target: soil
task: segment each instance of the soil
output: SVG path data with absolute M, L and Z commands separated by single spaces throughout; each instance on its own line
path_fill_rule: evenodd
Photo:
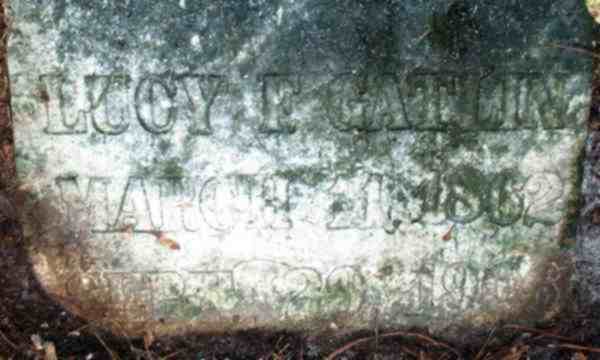
M 34 276 L 21 240 L 21 229 L 16 219 L 20 193 L 16 180 L 15 171 L 9 81 L 6 60 L 7 23 L 0 16 L 0 129 L 0 359 L 19 359 L 26 358 L 53 359 L 53 347 L 60 359 L 265 359 L 281 360 L 286 359 L 466 359 L 600 359 L 600 312 L 575 287 L 571 303 L 557 318 L 534 329 L 508 324 L 499 324 L 495 328 L 469 332 L 449 344 L 442 338 L 433 338 L 423 329 L 377 329 L 355 333 L 341 333 L 332 329 L 323 333 L 306 334 L 261 330 L 215 335 L 196 335 L 159 339 L 148 333 L 144 338 L 130 338 L 109 333 L 67 311 L 48 296 Z M 594 81 L 593 104 L 589 122 L 590 134 L 600 130 L 600 67 L 596 66 Z M 583 49 L 582 56 L 600 56 L 600 51 Z M 0 2 L 0 14 L 5 12 Z

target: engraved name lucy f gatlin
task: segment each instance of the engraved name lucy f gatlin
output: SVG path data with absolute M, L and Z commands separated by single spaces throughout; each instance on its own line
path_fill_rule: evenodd
M 118 71 L 98 60 L 67 57 L 62 67 L 54 54 L 37 67 L 24 53 L 42 51 L 22 45 L 39 37 L 53 39 L 54 32 L 42 35 L 24 24 L 13 45 L 11 68 L 17 163 L 20 179 L 31 193 L 23 224 L 36 274 L 49 293 L 76 313 L 111 326 L 111 319 L 122 318 L 128 331 L 136 332 L 135 324 L 154 325 L 157 333 L 173 333 L 173 325 L 190 325 L 197 330 L 291 326 L 320 322 L 353 328 L 369 327 L 374 316 L 388 326 L 425 325 L 435 328 L 462 321 L 479 325 L 526 312 L 539 319 L 550 314 L 565 298 L 554 279 L 561 276 L 548 270 L 548 261 L 562 250 L 558 239 L 567 237 L 571 226 L 567 207 L 577 186 L 575 162 L 585 137 L 584 122 L 589 102 L 589 75 L 561 66 L 517 71 L 518 66 L 474 67 L 398 67 L 393 71 L 248 71 L 179 71 L 182 67 L 145 64 L 156 60 L 122 54 L 133 65 Z M 76 25 L 65 20 L 62 31 Z
M 267 301 L 285 316 L 303 316 L 308 313 L 355 312 L 372 305 L 417 320 L 482 307 L 507 293 L 533 266 L 524 252 L 559 228 L 570 180 L 560 168 L 534 164 L 571 144 L 583 108 L 561 95 L 574 78 L 566 74 L 504 73 L 484 78 L 479 74 L 418 72 L 407 75 L 387 74 L 366 80 L 351 74 L 328 75 L 266 74 L 248 85 L 256 92 L 244 112 L 257 114 L 240 120 L 226 108 L 240 92 L 227 76 L 211 74 L 163 74 L 134 79 L 126 74 L 92 75 L 70 82 L 67 74 L 45 74 L 39 77 L 44 100 L 44 136 L 64 139 L 89 137 L 103 146 L 135 133 L 169 152 L 169 138 L 177 133 L 190 143 L 190 153 L 211 149 L 193 144 L 198 137 L 207 143 L 237 137 L 252 139 L 266 156 L 279 149 L 298 158 L 294 137 L 302 137 L 304 118 L 318 119 L 350 154 L 329 154 L 329 161 L 308 161 L 297 166 L 260 166 L 253 172 L 237 166 L 217 170 L 214 164 L 184 165 L 185 159 L 167 157 L 124 176 L 114 169 L 84 175 L 75 171 L 58 174 L 52 184 L 69 218 L 77 219 L 84 207 L 89 214 L 92 245 L 111 249 L 107 254 L 97 251 L 111 262 L 86 273 L 95 280 L 84 286 L 79 275 L 66 282 L 67 292 L 111 290 L 140 289 L 149 308 L 140 313 L 141 319 L 184 319 L 190 314 L 201 317 L 206 308 L 235 313 L 255 302 Z M 460 158 L 444 158 L 443 154 L 452 144 L 452 136 L 465 137 L 458 141 L 486 142 Z M 369 255 L 387 251 L 373 264 L 334 261 L 337 251 Z M 507 155 L 473 162 L 464 161 L 489 146 L 503 149 Z M 538 142 L 541 133 L 548 144 L 518 160 L 513 157 L 529 141 Z M 77 88 L 85 94 L 86 107 L 66 106 L 66 95 Z M 370 152 L 372 147 L 383 147 L 388 154 L 360 157 L 352 151 Z M 442 153 L 431 165 L 418 157 L 437 150 Z M 218 250 L 237 247 L 227 262 Z M 173 251 L 165 251 L 160 240 L 167 236 Z M 408 144 L 414 154 L 394 154 Z M 360 93 L 360 82 L 366 81 L 372 91 Z M 328 242 L 339 242 L 343 249 L 327 248 Z M 199 261 L 206 249 L 216 252 Z M 522 237 L 522 233 L 535 233 L 539 238 Z M 247 124 L 222 126 L 228 121 Z M 140 297 L 126 292 L 117 296 Z M 427 251 L 417 245 L 428 242 Z

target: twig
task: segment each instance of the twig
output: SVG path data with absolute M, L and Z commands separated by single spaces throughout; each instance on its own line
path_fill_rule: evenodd
M 113 360 L 117 360 L 119 359 L 118 356 L 115 356 L 114 352 L 109 348 L 99 335 L 95 332 L 93 332 L 94 335 L 102 345 L 107 351 Z
M 600 59 L 600 55 L 595 53 L 594 52 L 584 48 L 577 47 L 565 45 L 562 45 L 554 43 L 551 43 L 547 45 L 548 47 L 555 48 L 572 51 L 588 55 L 594 57 L 592 58 Z
M 353 347 L 360 344 L 370 341 L 375 338 L 371 337 L 368 337 L 370 338 L 363 338 L 352 342 L 338 349 L 326 358 L 326 360 L 332 360 L 336 358 L 339 355 L 343 353 Z
M 181 351 L 177 351 L 168 355 L 161 360 L 166 360 L 170 359 L 183 352 L 185 351 L 183 350 L 179 350 Z
M 92 324 L 91 322 L 89 323 L 79 327 L 74 330 L 70 331 L 69 334 L 75 333 L 79 333 L 83 331 L 85 329 L 93 325 Z
M 495 327 L 490 333 L 486 341 L 474 359 L 477 360 L 481 360 L 485 350 L 489 344 L 495 331 Z
M 565 341 L 573 341 L 573 339 L 571 338 L 566 337 L 547 332 L 540 330 L 535 329 L 517 325 L 505 325 L 504 328 L 522 331 L 540 335 L 544 337 L 552 338 Z
M 18 347 L 10 340 L 6 337 L 4 333 L 0 330 L 0 338 L 1 336 L 3 340 L 15 350 L 18 350 Z
M 424 39 L 432 33 L 432 31 L 430 30 L 428 30 L 425 32 L 417 38 L 415 44 L 418 44 Z
M 556 347 L 561 348 L 573 350 L 590 352 L 593 353 L 600 353 L 600 348 L 596 348 L 571 344 L 558 344 L 560 345 L 556 345 Z
M 283 357 L 284 357 L 285 353 L 289 347 L 289 343 L 288 343 L 280 350 L 279 350 L 277 354 L 276 354 L 278 358 Z
M 409 349 L 405 346 L 401 346 L 401 350 L 406 353 L 418 359 L 419 357 L 419 355 L 415 352 Z
M 460 358 L 460 354 L 457 350 L 446 344 L 437 341 L 425 335 L 420 334 L 416 333 L 404 332 L 394 332 L 385 334 L 379 336 L 380 339 L 403 336 L 408 337 L 414 337 L 418 339 L 424 340 L 431 343 L 435 346 L 439 347 L 444 348 L 452 352 Z M 333 352 L 332 354 L 328 356 L 325 360 L 334 360 L 337 356 L 354 347 L 363 343 L 371 341 L 375 339 L 375 337 L 370 337 L 366 338 L 362 338 L 349 343 Z

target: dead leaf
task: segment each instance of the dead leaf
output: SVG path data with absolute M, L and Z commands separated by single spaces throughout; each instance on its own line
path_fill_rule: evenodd
M 524 354 L 528 353 L 529 347 L 527 346 L 518 346 L 520 347 L 515 347 L 511 348 L 510 352 L 501 359 L 503 360 L 520 360 Z
M 31 183 L 22 183 L 22 184 L 18 186 L 17 190 L 25 192 L 28 192 L 34 189 L 34 185 Z
M 193 203 L 189 202 L 181 202 L 177 204 L 176 207 L 184 209 L 187 208 L 191 208 L 193 207 Z
M 150 330 L 148 330 L 144 335 L 144 342 L 145 350 L 148 351 L 149 351 L 149 349 L 152 345 L 154 343 L 155 339 L 153 332 Z
M 172 250 L 179 250 L 181 249 L 180 245 L 176 241 L 172 239 L 167 237 L 165 233 L 161 231 L 157 231 L 152 233 L 157 239 L 160 245 L 161 245 Z
M 164 246 L 167 247 L 172 250 L 180 250 L 181 248 L 180 246 L 175 240 L 164 237 L 162 237 L 159 239 L 159 243 Z
M 43 346 L 43 341 L 40 335 L 36 334 L 32 334 L 34 335 L 31 335 L 31 340 L 35 351 L 41 351 L 44 349 Z
M 453 224 L 446 233 L 442 236 L 442 240 L 445 241 L 450 241 L 452 238 L 452 233 L 454 229 L 455 225 Z
M 47 342 L 44 344 L 45 356 L 45 360 L 56 360 L 58 359 L 55 346 L 52 342 Z
M 12 145 L 8 143 L 9 144 L 5 143 L 2 147 L 2 151 L 3 159 L 6 161 L 10 160 L 12 158 L 13 154 Z
M 127 224 L 122 230 L 128 240 L 132 240 L 133 239 L 134 231 L 134 226 L 131 224 Z

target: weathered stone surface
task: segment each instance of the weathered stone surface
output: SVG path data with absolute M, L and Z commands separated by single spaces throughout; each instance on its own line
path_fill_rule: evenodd
M 189 330 L 210 331 L 249 327 L 298 328 L 336 324 L 338 328 L 420 325 L 438 329 L 454 324 L 480 325 L 507 318 L 538 320 L 554 315 L 565 298 L 570 266 L 558 257 L 571 243 L 574 215 L 568 206 L 577 197 L 580 173 L 577 159 L 582 150 L 590 96 L 591 59 L 571 49 L 588 44 L 591 20 L 581 1 L 352 1 L 348 0 L 162 1 L 13 0 L 10 5 L 15 24 L 9 51 L 18 166 L 21 188 L 31 193 L 22 214 L 30 255 L 40 281 L 56 299 L 75 312 L 120 331 L 137 332 L 152 325 L 158 334 Z

